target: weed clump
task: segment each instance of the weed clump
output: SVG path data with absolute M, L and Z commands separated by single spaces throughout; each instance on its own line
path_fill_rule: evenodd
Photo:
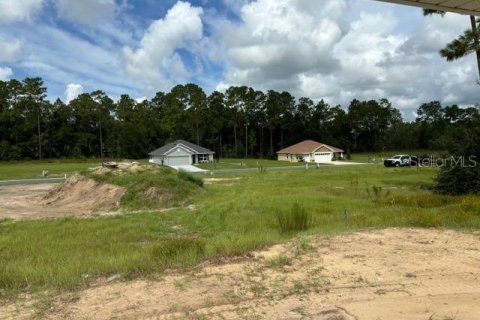
M 196 176 L 185 171 L 180 170 L 177 174 L 178 178 L 179 178 L 186 181 L 191 182 L 197 185 L 198 186 L 203 187 L 204 182 L 203 181 L 202 179 Z
M 368 196 L 373 203 L 378 204 L 383 201 L 390 195 L 390 193 L 387 189 L 385 192 L 382 187 L 372 186 L 371 189 L 367 187 L 366 190 Z
M 278 223 L 281 233 L 288 233 L 301 231 L 309 229 L 313 224 L 313 220 L 310 213 L 307 212 L 305 208 L 297 203 L 295 203 L 288 212 L 277 212 L 277 219 Z
M 277 269 L 281 269 L 286 266 L 291 266 L 292 264 L 292 259 L 286 256 L 281 255 L 276 257 L 275 257 L 265 260 L 265 266 L 268 268 Z
M 193 265 L 199 261 L 205 254 L 205 241 L 201 239 L 183 237 L 185 238 L 175 238 L 164 240 L 160 244 L 153 246 L 151 254 L 152 258 L 158 260 L 162 266 L 166 268 L 180 266 L 186 266 Z

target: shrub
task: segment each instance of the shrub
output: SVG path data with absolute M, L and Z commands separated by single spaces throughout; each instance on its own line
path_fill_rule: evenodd
M 185 171 L 182 171 L 180 170 L 177 175 L 178 175 L 178 179 L 179 178 L 186 181 L 191 182 L 201 187 L 202 187 L 204 183 L 202 179 L 192 174 Z
M 312 226 L 313 222 L 311 215 L 307 212 L 305 208 L 301 206 L 297 203 L 295 203 L 288 212 L 277 212 L 277 219 L 281 233 L 287 233 L 306 230 Z
M 443 168 L 435 180 L 436 183 L 435 190 L 442 194 L 458 195 L 480 193 L 480 165 L 476 167 L 471 167 L 451 166 Z
M 472 194 L 480 193 L 480 164 L 477 162 L 480 161 L 480 117 L 478 117 L 466 128 L 461 128 L 452 132 L 448 136 L 448 141 L 445 147 L 450 151 L 450 155 L 457 159 L 462 156 L 465 163 L 451 162 L 442 168 L 436 179 L 435 188 L 439 193 L 455 195 Z

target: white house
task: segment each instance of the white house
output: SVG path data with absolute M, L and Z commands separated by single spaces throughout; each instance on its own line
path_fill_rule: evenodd
M 331 162 L 335 158 L 343 158 L 344 150 L 322 143 L 311 140 L 306 140 L 296 144 L 283 149 L 277 152 L 278 160 L 284 161 L 295 162 L 307 162 L 320 163 Z
M 213 161 L 214 152 L 210 150 L 192 143 L 182 140 L 177 140 L 153 151 L 149 154 L 150 158 L 149 162 L 152 163 L 169 166 L 174 166 L 191 165 L 201 163 L 205 163 Z

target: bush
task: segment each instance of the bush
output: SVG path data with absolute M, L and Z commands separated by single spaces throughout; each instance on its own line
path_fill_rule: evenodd
M 477 163 L 477 167 L 470 167 L 452 166 L 443 168 L 435 180 L 436 183 L 435 190 L 442 194 L 458 195 L 480 193 L 480 168 Z
M 203 181 L 202 179 L 196 176 L 185 171 L 182 171 L 180 170 L 177 175 L 178 175 L 178 179 L 179 178 L 186 181 L 191 182 L 201 187 L 203 187 L 204 182 Z
M 476 118 L 467 128 L 463 128 L 455 131 L 450 134 L 446 146 L 452 156 L 457 159 L 462 156 L 465 162 L 463 165 L 459 163 L 451 162 L 447 166 L 443 167 L 435 180 L 435 188 L 439 193 L 452 195 L 475 194 L 480 193 L 480 159 L 480 118 Z
M 295 203 L 288 212 L 277 212 L 277 219 L 281 233 L 287 233 L 306 230 L 312 226 L 313 222 L 311 215 L 307 212 L 305 208 L 301 206 L 297 203 Z

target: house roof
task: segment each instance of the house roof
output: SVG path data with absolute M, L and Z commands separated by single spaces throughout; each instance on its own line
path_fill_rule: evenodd
M 407 5 L 421 7 L 426 9 L 430 9 L 443 11 L 448 12 L 454 12 L 462 14 L 473 15 L 480 16 L 480 1 L 476 0 L 376 0 L 380 1 Z
M 184 140 L 177 140 L 173 142 L 165 145 L 149 153 L 149 155 L 156 156 L 166 155 L 168 152 L 178 146 L 182 146 L 193 154 L 212 154 L 216 153 L 208 149 Z
M 279 154 L 308 154 L 314 152 L 323 146 L 329 149 L 333 152 L 345 152 L 342 149 L 335 147 L 322 143 L 311 140 L 306 140 L 301 142 L 283 149 L 277 152 Z

